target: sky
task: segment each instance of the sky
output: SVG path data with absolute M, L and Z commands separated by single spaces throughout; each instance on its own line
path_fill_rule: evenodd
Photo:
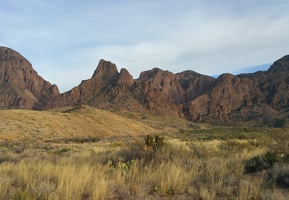
M 142 71 L 149 70 L 156 67 L 176 73 L 188 70 L 192 70 L 205 75 L 216 76 L 223 73 L 229 73 L 236 74 L 253 72 L 259 70 L 267 70 L 274 61 L 289 54 L 289 0 L 165 0 L 35 0 L 0 0 L 0 46 L 5 46 L 16 50 L 31 62 L 34 69 L 46 80 L 58 86 L 61 92 L 65 92 L 80 84 L 82 80 L 90 79 L 101 58 L 116 64 L 118 69 L 125 68 L 137 79 Z

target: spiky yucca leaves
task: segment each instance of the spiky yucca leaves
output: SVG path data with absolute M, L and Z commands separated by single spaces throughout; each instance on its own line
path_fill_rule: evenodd
M 164 146 L 164 137 L 160 137 L 156 135 L 154 139 L 151 135 L 147 135 L 144 139 L 145 139 L 145 143 L 147 147 L 151 147 L 154 151 L 159 150 Z

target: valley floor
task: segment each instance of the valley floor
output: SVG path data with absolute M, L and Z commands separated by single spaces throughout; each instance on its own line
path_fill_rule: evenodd
M 257 131 L 230 134 L 224 139 L 225 134 L 215 134 L 208 138 L 209 133 L 185 133 L 177 137 L 165 136 L 163 146 L 156 150 L 146 145 L 143 137 L 118 137 L 101 140 L 87 139 L 52 141 L 40 141 L 34 144 L 10 142 L 2 143 L 0 147 L 0 199 L 148 199 L 287 199 L 289 192 L 289 170 L 288 141 L 289 135 L 287 131 L 282 129 L 268 130 L 264 129 L 261 133 Z M 266 159 L 263 155 L 271 156 Z
M 33 121 L 33 114 L 29 113 L 30 117 L 17 124 L 9 114 L 4 120 L 2 115 L 0 139 L 0 199 L 41 199 L 45 200 L 82 199 L 177 199 L 181 200 L 190 199 L 274 199 L 283 200 L 288 199 L 289 193 L 289 130 L 278 128 L 250 128 L 195 125 L 182 121 L 159 120 L 160 116 L 139 116 L 135 114 L 130 117 L 139 122 L 131 122 L 139 126 L 141 121 L 145 122 L 145 126 L 150 128 L 140 134 L 122 135 L 114 135 L 103 137 L 99 135 L 79 134 L 64 134 L 54 138 L 49 133 L 34 132 L 31 125 L 38 125 L 44 132 L 47 128 L 45 123 L 40 127 L 37 116 Z M 95 123 L 100 119 L 93 121 L 92 115 L 71 114 L 63 113 L 64 121 L 75 120 L 86 116 L 90 123 Z M 10 131 L 16 125 L 23 128 L 25 137 L 16 137 L 18 133 L 9 139 L 3 130 Z M 51 119 L 50 113 L 43 113 L 40 121 L 45 117 Z M 60 134 L 61 130 L 56 128 L 61 123 L 52 126 Z M 144 131 L 140 126 L 135 130 Z M 101 111 L 96 111 L 100 114 L 107 115 Z M 9 122 L 11 126 L 2 126 Z M 20 116 L 27 115 L 21 111 Z M 102 125 L 109 122 L 100 121 Z M 52 113 L 54 117 L 59 115 L 56 113 Z M 30 136 L 25 130 L 32 132 Z M 145 137 L 150 133 L 152 137 Z M 123 118 L 127 114 L 122 113 Z M 126 130 L 122 126 L 120 130 Z M 160 137 L 164 137 L 163 142 Z

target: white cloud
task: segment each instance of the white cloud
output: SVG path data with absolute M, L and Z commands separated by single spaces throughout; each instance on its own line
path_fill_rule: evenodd
M 213 75 L 228 72 L 233 73 L 247 67 L 270 63 L 288 53 L 289 39 L 289 2 L 284 0 L 272 1 L 268 0 L 204 1 L 199 0 L 133 1 L 58 1 L 54 0 L 50 1 L 30 0 L 23 2 L 15 0 L 3 1 L 0 10 L 0 45 L 8 46 L 18 51 L 30 60 L 36 70 L 42 76 L 49 81 L 58 85 L 63 92 L 79 84 L 81 80 L 90 78 L 98 63 L 101 58 L 114 62 L 119 68 L 126 67 L 136 79 L 140 72 L 146 70 L 157 67 L 174 72 L 178 72 L 189 69 L 205 74 Z

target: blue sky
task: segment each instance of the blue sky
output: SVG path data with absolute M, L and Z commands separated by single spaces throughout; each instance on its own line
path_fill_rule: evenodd
M 271 63 L 289 53 L 289 0 L 178 0 L 82 0 L 65 0 L 0 0 L 0 46 L 9 47 L 19 52 L 31 62 L 34 68 L 42 77 L 50 82 L 58 85 L 61 92 L 66 91 L 77 85 L 82 81 L 91 77 L 100 59 L 108 60 L 116 64 L 119 70 L 124 67 L 137 79 L 140 72 L 156 67 L 176 73 L 186 70 L 191 70 L 208 75 L 215 75 L 227 72 L 235 74 L 245 72 L 250 72 L 254 69 L 266 70 Z

